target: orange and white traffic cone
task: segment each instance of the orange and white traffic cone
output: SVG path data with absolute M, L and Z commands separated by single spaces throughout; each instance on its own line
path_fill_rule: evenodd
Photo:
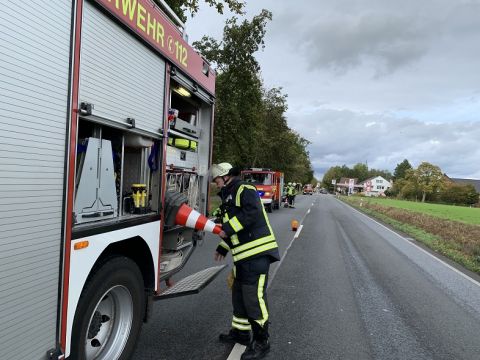
M 222 228 L 220 224 L 216 224 L 205 216 L 185 204 L 182 204 L 176 215 L 175 221 L 176 225 L 184 226 L 198 230 L 203 231 L 210 232 L 214 234 L 218 234 L 221 232 Z

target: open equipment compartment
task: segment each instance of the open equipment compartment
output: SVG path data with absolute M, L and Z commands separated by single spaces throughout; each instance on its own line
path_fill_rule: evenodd
M 85 227 L 89 225 L 100 225 L 105 222 L 109 223 L 116 222 L 142 216 L 159 214 L 160 206 L 160 168 L 161 148 L 159 139 L 86 120 L 81 118 L 79 122 L 75 202 L 75 224 Z
M 180 74 L 174 71 L 175 75 L 170 83 L 169 116 L 168 136 L 166 155 L 166 190 L 182 193 L 185 197 L 188 205 L 201 213 L 206 214 L 207 209 L 208 173 L 211 152 L 212 114 L 212 105 L 211 98 L 202 94 L 194 84 L 190 82 Z M 181 269 L 192 253 L 199 234 L 190 229 L 175 226 L 170 228 L 165 227 L 160 264 L 162 278 L 168 278 L 174 273 Z

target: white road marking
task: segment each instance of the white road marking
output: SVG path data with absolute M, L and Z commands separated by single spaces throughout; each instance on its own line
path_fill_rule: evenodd
M 246 347 L 246 346 L 236 343 L 231 352 L 227 360 L 239 360 L 241 356 L 241 354 L 245 351 Z
M 396 232 L 384 225 L 372 218 L 356 209 L 346 204 L 340 200 L 337 200 L 345 205 L 379 225 L 397 236 L 409 244 L 415 247 L 432 258 L 444 265 L 475 285 L 480 286 L 480 282 L 479 282 L 460 271 L 454 267 L 450 265 L 441 259 L 435 256 L 410 240 L 402 236 Z
M 273 281 L 275 277 L 277 272 L 284 260 L 289 250 L 293 243 L 296 238 L 295 235 L 297 234 L 296 232 L 294 236 L 285 250 L 277 266 L 274 270 L 268 282 L 267 289 L 269 288 Z M 300 224 L 300 227 L 304 226 L 302 224 L 308 213 L 307 211 L 303 217 L 300 222 L 301 226 Z
M 306 214 L 308 215 L 310 212 L 311 211 L 310 208 L 309 208 Z M 312 203 L 312 205 L 313 205 L 313 204 Z
M 303 225 L 300 225 L 300 226 L 297 230 L 294 236 L 294 239 L 298 238 L 303 227 Z

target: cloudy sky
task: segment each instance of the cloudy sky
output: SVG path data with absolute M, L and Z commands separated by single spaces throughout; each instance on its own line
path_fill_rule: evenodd
M 259 13 L 262 7 L 273 12 L 273 21 L 268 24 L 265 50 L 258 53 L 265 85 L 269 87 L 282 87 L 288 95 L 289 110 L 287 114 L 289 125 L 313 143 L 309 148 L 316 176 L 320 178 L 330 166 L 367 162 L 369 167 L 392 170 L 406 157 L 415 167 L 424 160 L 436 164 L 449 176 L 480 179 L 480 22 L 480 1 L 464 0 L 272 0 L 247 0 L 247 19 Z M 206 34 L 221 39 L 225 18 L 204 5 L 198 14 L 186 24 L 191 42 Z

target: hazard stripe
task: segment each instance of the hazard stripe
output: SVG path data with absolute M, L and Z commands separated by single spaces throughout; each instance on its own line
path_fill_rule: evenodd
M 192 211 L 189 216 L 188 218 L 185 226 L 191 228 L 195 228 L 195 224 L 196 224 L 198 219 L 201 215 L 200 213 L 196 211 Z
M 204 230 L 208 232 L 213 232 L 217 224 L 216 225 L 213 221 L 209 220 L 208 220 L 205 225 Z

